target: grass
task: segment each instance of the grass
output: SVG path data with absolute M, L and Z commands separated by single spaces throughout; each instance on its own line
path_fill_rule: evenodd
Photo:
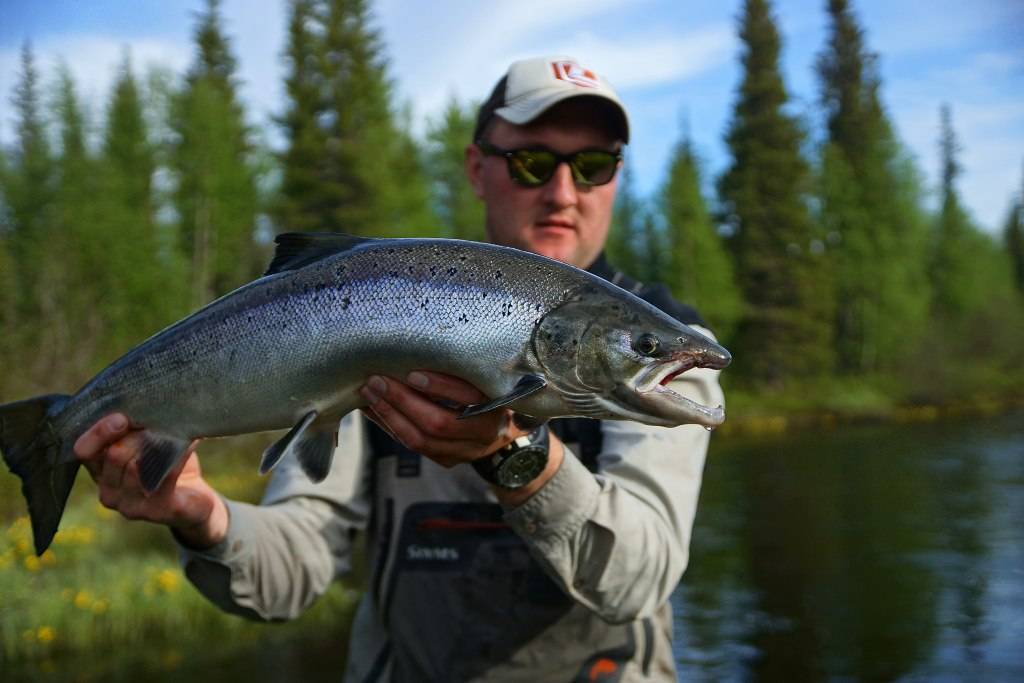
M 224 614 L 212 606 L 186 581 L 178 565 L 176 550 L 166 529 L 140 522 L 129 522 L 97 503 L 95 485 L 84 475 L 80 477 L 53 545 L 39 558 L 34 553 L 28 516 L 19 515 L 0 523 L 0 670 L 46 673 L 85 654 L 145 651 L 149 659 L 144 668 L 171 669 L 181 664 L 184 654 L 216 643 L 219 651 L 251 648 L 265 641 L 278 642 L 345 630 L 360 592 L 349 586 L 337 583 L 301 619 L 285 624 L 261 624 Z M 211 483 L 231 498 L 257 501 L 265 480 L 255 473 L 258 450 L 244 440 L 232 447 L 214 446 L 203 460 Z M 13 495 L 23 505 L 15 476 L 0 471 L 0 492 L 7 501 Z

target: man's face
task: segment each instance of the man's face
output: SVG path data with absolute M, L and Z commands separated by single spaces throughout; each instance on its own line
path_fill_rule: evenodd
M 604 185 L 587 187 L 575 185 L 568 164 L 560 164 L 551 179 L 542 186 L 534 188 L 518 185 L 510 178 L 505 159 L 500 156 L 485 156 L 475 144 L 467 148 L 466 169 L 474 191 L 486 204 L 486 227 L 489 241 L 537 253 L 583 268 L 588 267 L 604 247 L 610 224 L 616 187 L 616 179 Z M 582 107 L 558 105 L 555 111 L 526 126 L 516 126 L 496 117 L 483 136 L 484 140 L 500 148 L 545 147 L 566 155 L 589 147 L 617 151 L 621 146 L 610 129 L 593 121 L 593 111 Z

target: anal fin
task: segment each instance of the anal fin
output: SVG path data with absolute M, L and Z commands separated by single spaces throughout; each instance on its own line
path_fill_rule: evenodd
M 152 492 L 159 488 L 164 479 L 179 460 L 187 451 L 190 445 L 191 440 L 156 432 L 146 431 L 143 435 L 143 441 L 138 463 L 140 480 L 144 489 L 148 492 Z
M 304 473 L 315 483 L 323 481 L 329 472 L 336 444 L 338 421 L 332 417 L 324 417 L 314 410 L 304 415 L 286 435 L 266 449 L 260 464 L 260 473 L 264 474 L 269 471 L 284 457 L 290 453 L 294 453 Z

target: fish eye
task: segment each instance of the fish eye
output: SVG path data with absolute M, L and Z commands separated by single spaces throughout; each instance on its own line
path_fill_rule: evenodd
M 634 344 L 634 349 L 643 356 L 652 356 L 658 351 L 660 344 L 659 339 L 655 336 L 649 333 L 644 333 L 638 338 Z

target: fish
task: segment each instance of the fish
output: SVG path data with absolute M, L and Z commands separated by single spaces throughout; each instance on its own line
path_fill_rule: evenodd
M 590 273 L 550 258 L 509 247 L 461 240 L 368 238 L 332 233 L 286 233 L 276 237 L 277 249 L 265 274 L 150 337 L 98 373 L 74 395 L 50 394 L 0 406 L 0 451 L 8 468 L 22 480 L 38 555 L 52 542 L 79 467 L 72 444 L 101 417 L 120 411 L 143 430 L 138 472 L 144 490 L 155 491 L 195 439 L 286 429 L 287 433 L 264 451 L 259 469 L 266 474 L 284 457 L 295 457 L 310 480 L 321 482 L 329 472 L 341 417 L 366 405 L 358 390 L 371 374 L 401 376 L 417 368 L 456 375 L 479 388 L 491 400 L 463 408 L 462 419 L 504 407 L 535 421 L 566 416 L 627 420 L 666 427 L 695 422 L 711 429 L 724 421 L 724 408 L 701 405 L 669 389 L 669 381 L 693 367 L 722 369 L 732 360 L 727 349 L 630 293 Z

